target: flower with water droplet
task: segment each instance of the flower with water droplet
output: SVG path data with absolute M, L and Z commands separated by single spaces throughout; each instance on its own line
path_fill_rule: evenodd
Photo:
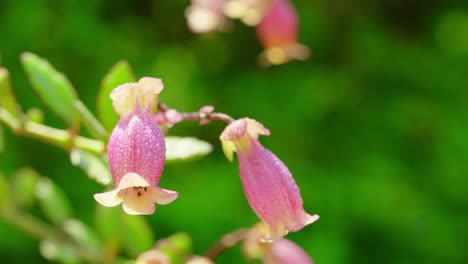
M 220 137 L 223 146 L 223 150 L 229 160 L 233 160 L 233 152 L 237 152 L 241 180 L 246 197 L 252 208 L 259 218 L 269 225 L 269 231 L 262 239 L 266 241 L 282 237 L 289 231 L 293 232 L 301 229 L 306 225 L 310 224 L 318 219 L 318 215 L 311 216 L 304 211 L 302 198 L 294 179 L 286 166 L 271 152 L 262 146 L 258 139 L 259 135 L 269 135 L 270 131 L 261 124 L 254 120 L 249 118 L 242 118 L 228 125 L 222 133 Z
M 159 79 L 147 77 L 140 79 L 138 83 L 128 83 L 120 86 L 112 91 L 111 96 L 115 111 L 122 116 L 110 137 L 108 145 L 108 153 L 109 165 L 116 189 L 109 192 L 95 194 L 94 198 L 101 204 L 105 206 L 116 206 L 122 203 L 124 211 L 129 214 L 152 214 L 155 210 L 155 203 L 162 204 L 167 204 L 177 199 L 178 193 L 158 187 L 159 180 L 163 171 L 165 159 L 165 143 L 163 134 L 152 114 L 157 107 L 158 101 L 158 94 L 163 90 L 163 82 Z

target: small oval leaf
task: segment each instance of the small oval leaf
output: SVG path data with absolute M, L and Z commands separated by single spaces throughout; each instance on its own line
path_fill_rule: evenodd
M 20 110 L 15 97 L 12 91 L 10 79 L 10 76 L 8 70 L 4 68 L 0 68 L 0 107 L 2 107 L 8 111 L 13 117 L 18 118 L 20 117 Z
M 39 180 L 36 191 L 36 195 L 40 206 L 44 214 L 52 223 L 56 224 L 60 224 L 73 215 L 72 211 L 72 207 L 70 202 L 68 198 L 62 190 L 53 182 L 49 178 L 41 177 Z
M 118 86 L 125 83 L 137 81 L 130 66 L 127 61 L 120 61 L 115 64 L 105 76 L 101 82 L 100 88 L 97 100 L 97 114 L 99 119 L 107 130 L 107 131 L 111 131 L 117 123 L 119 119 L 117 115 L 114 111 L 111 100 L 109 96 L 112 90 Z
M 166 162 L 170 162 L 188 160 L 198 158 L 206 155 L 210 153 L 213 149 L 211 144 L 205 141 L 192 137 L 184 137 L 168 136 L 165 138 L 166 144 Z
M 12 182 L 15 202 L 21 207 L 25 207 L 27 208 L 31 207 L 34 203 L 36 196 L 36 192 L 37 186 L 40 176 L 37 172 L 32 169 L 27 167 L 17 170 L 13 176 Z
M 75 166 L 81 168 L 88 176 L 90 178 L 94 180 L 103 185 L 107 185 L 111 183 L 112 177 L 110 171 L 106 162 L 104 158 L 90 152 L 85 151 L 80 149 L 73 149 L 70 154 L 71 163 Z
M 23 67 L 29 78 L 34 90 L 39 96 L 45 105 L 50 108 L 53 112 L 70 126 L 76 128 L 79 122 L 77 113 L 74 107 L 74 103 L 77 98 L 76 92 L 70 82 L 65 76 L 65 75 L 59 72 L 46 60 L 41 58 L 34 54 L 26 52 L 21 55 L 21 60 Z

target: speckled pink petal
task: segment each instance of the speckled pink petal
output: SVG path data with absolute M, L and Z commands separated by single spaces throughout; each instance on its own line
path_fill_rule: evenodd
M 136 109 L 133 113 L 121 119 L 111 135 L 108 145 L 108 152 L 109 164 L 114 181 L 117 187 L 124 175 L 130 172 L 136 173 L 146 180 L 152 186 L 157 186 L 164 167 L 165 155 L 165 143 L 163 134 L 156 121 L 148 110 Z

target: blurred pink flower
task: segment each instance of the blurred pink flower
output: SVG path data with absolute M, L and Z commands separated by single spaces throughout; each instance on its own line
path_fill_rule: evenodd
M 245 194 L 249 203 L 258 217 L 268 224 L 269 230 L 263 240 L 267 241 L 277 238 L 283 237 L 289 231 L 293 232 L 301 229 L 306 225 L 310 224 L 318 219 L 318 215 L 311 216 L 304 211 L 302 198 L 298 188 L 291 174 L 286 166 L 271 152 L 263 147 L 258 140 L 259 135 L 269 135 L 270 131 L 261 124 L 252 119 L 246 118 L 242 118 L 228 125 L 222 133 L 220 137 L 223 147 L 224 152 L 229 160 L 233 160 L 233 152 L 237 152 L 241 179 Z
M 265 50 L 263 54 L 261 54 L 260 59 L 264 65 L 275 64 L 282 64 L 292 59 L 303 60 L 309 56 L 309 51 L 307 47 L 298 43 L 298 28 L 299 24 L 296 12 L 288 0 L 272 0 L 269 6 L 265 11 L 261 21 L 256 27 L 257 35 Z
M 163 189 L 157 186 L 163 170 L 165 158 L 165 145 L 164 136 L 152 114 L 152 110 L 157 107 L 157 97 L 162 88 L 162 83 L 159 79 L 151 78 L 142 78 L 139 82 L 122 85 L 115 89 L 111 94 L 116 112 L 121 113 L 121 118 L 111 134 L 108 145 L 108 153 L 109 165 L 116 189 L 109 192 L 95 194 L 94 198 L 104 206 L 115 206 L 122 203 L 124 211 L 129 214 L 152 214 L 155 210 L 155 203 L 162 204 L 168 204 L 177 198 L 179 193 Z
M 273 242 L 268 250 L 263 257 L 263 263 L 268 264 L 312 264 L 314 263 L 310 257 L 303 249 L 293 242 L 287 239 L 278 239 Z

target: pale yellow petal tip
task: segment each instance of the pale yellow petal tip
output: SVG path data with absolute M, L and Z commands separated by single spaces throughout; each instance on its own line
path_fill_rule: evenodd
M 158 187 L 154 188 L 151 188 L 151 197 L 152 201 L 158 204 L 165 205 L 171 203 L 178 198 L 178 192 L 165 189 Z
M 247 118 L 246 117 L 248 126 L 247 127 L 248 133 L 252 135 L 252 136 L 263 135 L 268 136 L 271 134 L 270 130 L 264 127 L 263 124 L 262 124 L 255 120 L 250 118 Z
M 164 85 L 161 79 L 150 77 L 143 77 L 136 83 L 126 83 L 119 86 L 113 90 L 110 94 L 110 98 L 112 102 L 115 112 L 120 116 L 125 115 L 133 111 L 138 103 L 142 108 L 150 108 L 153 112 L 156 110 L 158 103 L 158 96 L 164 88 Z
M 140 87 L 142 95 L 157 95 L 161 93 L 164 88 L 164 85 L 161 79 L 152 77 L 142 77 L 138 82 L 138 86 Z
M 103 193 L 100 193 L 96 194 L 93 196 L 96 201 L 102 205 L 108 207 L 113 207 L 119 205 L 123 200 L 118 195 L 119 189 L 117 189 L 115 190 Z
M 122 205 L 124 212 L 130 215 L 150 215 L 154 213 L 155 211 L 155 203 L 150 200 L 139 200 L 137 201 L 129 199 L 127 199 L 123 201 Z
M 311 224 L 315 222 L 320 219 L 319 215 L 315 214 L 313 215 L 307 215 L 307 218 L 304 224 L 304 226 Z
M 232 141 L 222 140 L 221 139 L 222 147 L 223 151 L 227 159 L 231 162 L 233 161 L 233 154 L 236 150 L 234 143 Z
M 295 43 L 282 47 L 273 47 L 265 49 L 259 56 L 258 59 L 260 66 L 267 67 L 273 65 L 279 65 L 284 64 L 292 60 L 296 60 L 303 61 L 310 57 L 310 51 L 308 47 L 304 45 Z

